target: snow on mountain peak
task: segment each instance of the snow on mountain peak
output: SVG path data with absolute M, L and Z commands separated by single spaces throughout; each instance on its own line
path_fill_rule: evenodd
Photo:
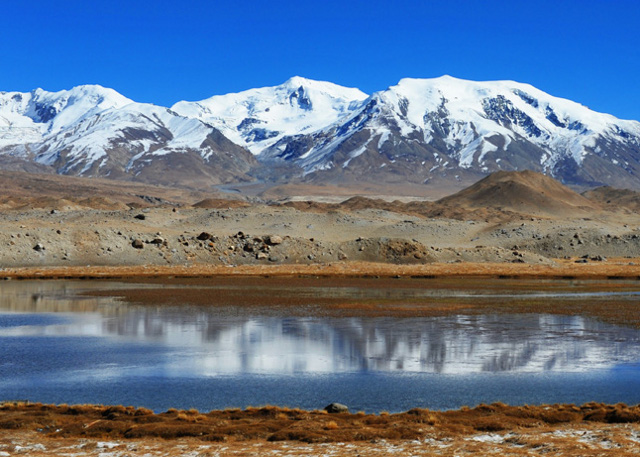
M 59 130 L 108 109 L 116 109 L 121 108 L 133 102 L 112 89 L 108 89 L 97 85 L 84 85 L 75 87 L 67 91 L 61 91 L 53 93 L 44 91 L 35 94 L 34 100 L 38 106 L 44 106 L 51 110 L 55 110 L 52 126 L 52 130 Z
M 171 109 L 186 117 L 195 117 L 219 129 L 229 138 L 236 143 L 246 147 L 257 154 L 286 136 L 309 133 L 330 125 L 358 108 L 367 95 L 358 89 L 343 87 L 329 82 L 317 81 L 295 76 L 278 86 L 258 88 L 231 94 L 214 96 L 198 102 L 178 102 Z
M 214 96 L 197 102 L 178 101 L 171 109 L 149 104 L 136 103 L 113 90 L 97 85 L 84 85 L 57 92 L 37 89 L 28 93 L 0 92 L 0 151 L 27 158 L 56 167 L 62 173 L 92 173 L 109 163 L 111 150 L 119 165 L 127 156 L 124 172 L 140 169 L 160 156 L 170 157 L 174 153 L 193 153 L 205 160 L 218 154 L 217 148 L 253 158 L 239 145 L 249 150 L 266 164 L 272 159 L 293 162 L 305 173 L 333 169 L 344 169 L 367 178 L 375 170 L 410 176 L 418 182 L 427 182 L 432 175 L 447 176 L 467 170 L 471 173 L 528 168 L 555 173 L 571 173 L 570 179 L 599 183 L 595 170 L 603 170 L 611 177 L 620 169 L 632 177 L 640 147 L 640 122 L 619 120 L 612 116 L 595 112 L 577 103 L 547 94 L 530 85 L 512 81 L 470 81 L 446 75 L 431 79 L 403 78 L 395 85 L 369 96 L 357 89 L 295 76 L 279 85 Z M 586 162 L 587 172 L 580 171 Z
M 429 79 L 404 78 L 396 85 L 378 94 L 379 98 L 392 105 L 392 114 L 403 135 L 409 135 L 413 132 L 421 132 L 428 144 L 436 135 L 446 134 L 444 140 L 462 166 L 470 166 L 474 160 L 481 162 L 486 153 L 496 148 L 489 138 L 501 137 L 506 146 L 521 136 L 553 153 L 544 156 L 542 166 L 549 167 L 562 157 L 570 156 L 579 164 L 595 143 L 594 138 L 620 128 L 624 130 L 638 131 L 637 122 L 622 121 L 610 115 L 595 112 L 575 102 L 552 96 L 530 85 L 511 81 L 472 81 L 445 76 Z M 442 129 L 441 121 L 446 124 L 446 129 Z
M 297 89 L 301 87 L 309 90 L 313 92 L 322 93 L 333 98 L 340 98 L 346 100 L 364 100 L 369 96 L 357 88 L 344 87 L 331 82 L 314 80 L 298 76 L 294 76 L 278 87 Z

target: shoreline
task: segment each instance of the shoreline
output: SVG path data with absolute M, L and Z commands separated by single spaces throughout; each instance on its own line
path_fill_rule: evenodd
M 501 403 L 446 411 L 435 411 L 417 408 L 397 414 L 331 413 L 269 406 L 222 410 L 203 413 L 196 410 L 168 410 L 159 414 L 145 408 L 95 405 L 47 405 L 24 402 L 2 402 L 0 406 L 0 451 L 5 455 L 25 452 L 29 455 L 119 456 L 158 455 L 172 456 L 183 455 L 214 456 L 268 452 L 280 455 L 397 455 L 452 455 L 460 453 L 497 452 L 503 455 L 598 455 L 616 448 L 616 455 L 636 455 L 640 450 L 640 406 L 612 405 L 590 403 L 580 406 L 570 404 L 509 406 Z
M 577 263 L 572 259 L 555 259 L 553 265 L 515 264 L 507 263 L 435 263 L 414 265 L 365 262 L 340 262 L 321 264 L 242 265 L 236 266 L 204 264 L 160 266 L 156 265 L 110 266 L 57 266 L 0 268 L 0 279 L 134 279 L 171 277 L 178 278 L 196 278 L 246 276 L 281 277 L 293 276 L 334 277 L 398 277 L 435 278 L 478 277 L 530 279 L 640 279 L 640 258 L 614 258 L 602 263 Z

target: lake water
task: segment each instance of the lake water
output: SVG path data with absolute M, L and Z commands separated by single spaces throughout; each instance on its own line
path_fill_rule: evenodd
M 608 402 L 640 403 L 640 331 L 612 325 L 584 317 L 541 314 L 498 314 L 438 317 L 324 317 L 262 312 L 258 308 L 248 312 L 204 306 L 132 306 L 110 298 L 85 297 L 77 294 L 93 290 L 156 286 L 99 282 L 13 281 L 0 283 L 0 400 L 22 399 L 52 403 L 94 403 L 144 406 L 160 411 L 173 407 L 204 410 L 272 404 L 316 410 L 335 400 L 348 405 L 352 410 L 401 412 L 415 407 L 446 409 L 497 401 L 513 404 Z M 587 302 L 602 293 L 569 290 L 548 295 L 550 300 L 577 299 Z M 617 292 L 617 299 L 638 300 L 637 291 Z M 478 293 L 484 297 L 501 297 L 499 288 Z M 394 290 L 387 290 L 385 297 L 393 296 Z

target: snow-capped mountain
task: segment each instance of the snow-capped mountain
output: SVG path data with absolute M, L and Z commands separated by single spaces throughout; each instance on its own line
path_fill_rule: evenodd
M 473 82 L 445 76 L 433 79 L 403 79 L 396 85 L 368 96 L 357 89 L 295 77 L 278 86 L 253 89 L 234 94 L 215 96 L 199 102 L 177 102 L 171 109 L 132 101 L 114 91 L 98 86 L 82 86 L 54 93 L 38 89 L 28 93 L 0 92 L 0 165 L 20 161 L 46 167 L 59 173 L 199 186 L 252 179 L 256 176 L 276 181 L 291 178 L 314 181 L 420 184 L 457 181 L 462 187 L 493 171 L 530 169 L 543 172 L 565 183 L 588 186 L 605 184 L 640 189 L 640 123 L 597 113 L 575 102 L 551 96 L 527 84 L 508 81 Z
M 261 153 L 262 158 L 293 160 L 308 174 L 348 174 L 360 179 L 365 176 L 381 179 L 392 174 L 414 182 L 427 182 L 435 177 L 456 178 L 463 176 L 485 174 L 499 170 L 515 170 L 530 169 L 544 172 L 570 184 L 594 185 L 603 183 L 638 187 L 640 183 L 640 122 L 620 120 L 610 115 L 598 113 L 574 102 L 551 96 L 529 85 L 508 81 L 474 82 L 445 76 L 433 79 L 403 79 L 395 86 L 374 94 L 364 101 L 360 108 L 338 122 L 312 134 L 285 137 Z
M 0 149 L 17 143 L 25 145 L 38 142 L 48 135 L 58 133 L 72 125 L 108 109 L 121 108 L 134 102 L 112 90 L 96 86 L 78 86 L 71 90 L 53 93 L 38 89 L 29 93 L 9 92 L 0 92 Z
M 285 137 L 316 132 L 342 119 L 361 107 L 362 102 L 369 96 L 357 89 L 343 87 L 332 83 L 315 81 L 299 77 L 293 77 L 280 86 L 253 89 L 234 94 L 215 96 L 199 102 L 178 102 L 170 109 L 186 117 L 196 118 L 214 126 L 235 143 L 247 148 L 256 155 Z
M 57 173 L 118 178 L 133 178 L 147 182 L 177 183 L 186 178 L 217 183 L 246 178 L 243 174 L 256 164 L 253 156 L 227 139 L 214 128 L 196 119 L 184 117 L 166 108 L 148 104 L 135 103 L 112 90 L 97 86 L 79 86 L 67 91 L 52 93 L 38 89 L 29 93 L 5 92 L 0 94 L 0 153 L 52 167 Z

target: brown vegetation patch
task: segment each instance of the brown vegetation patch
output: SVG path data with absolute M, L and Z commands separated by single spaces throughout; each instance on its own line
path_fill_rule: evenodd
M 640 422 L 640 406 L 614 405 L 591 403 L 581 406 L 569 405 L 511 406 L 499 403 L 451 411 L 432 411 L 424 409 L 413 409 L 404 413 L 375 415 L 360 413 L 327 414 L 323 411 L 308 411 L 287 408 L 267 407 L 213 411 L 205 414 L 194 410 L 185 411 L 173 409 L 158 415 L 135 407 L 85 405 L 73 406 L 18 402 L 5 402 L 0 407 L 0 429 L 19 430 L 35 430 L 52 437 L 86 437 L 106 439 L 127 439 L 156 438 L 171 439 L 190 437 L 205 441 L 299 441 L 308 443 L 369 441 L 374 440 L 416 440 L 428 435 L 446 436 L 452 438 L 484 432 L 501 432 L 550 427 L 587 422 L 608 424 L 617 423 L 636 424 Z
M 25 279 L 107 279 L 181 277 L 185 278 L 234 277 L 250 276 L 257 277 L 314 277 L 337 278 L 380 277 L 447 278 L 462 278 L 469 277 L 494 278 L 587 279 L 640 279 L 640 258 L 610 258 L 608 262 L 577 264 L 571 259 L 557 259 L 554 265 L 486 262 L 480 263 L 436 263 L 413 265 L 403 265 L 369 262 L 350 262 L 322 264 L 241 265 L 230 268 L 226 265 L 204 264 L 185 265 L 76 266 L 29 267 L 7 268 L 2 271 L 2 276 L 6 278 Z
M 593 280 L 584 282 L 555 280 L 463 278 L 382 278 L 268 277 L 166 278 L 128 279 L 133 283 L 141 283 L 142 287 L 112 290 L 105 284 L 105 290 L 90 292 L 94 296 L 115 296 L 130 304 L 145 306 L 204 306 L 232 310 L 236 314 L 257 315 L 362 317 L 437 317 L 457 314 L 472 315 L 503 314 L 546 314 L 587 316 L 614 324 L 640 327 L 640 314 L 635 300 L 614 295 L 591 296 L 587 302 L 580 299 L 560 298 L 551 300 L 539 293 L 552 294 L 570 291 L 574 293 L 605 292 L 636 292 L 640 290 L 640 283 L 634 280 Z M 158 283 L 157 288 L 147 286 Z M 507 294 L 501 299 L 497 294 Z

